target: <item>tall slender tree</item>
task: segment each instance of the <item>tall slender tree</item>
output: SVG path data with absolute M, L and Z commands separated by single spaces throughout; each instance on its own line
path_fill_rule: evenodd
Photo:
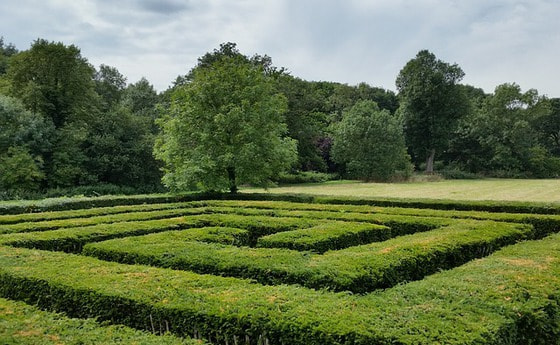
M 401 100 L 400 109 L 404 118 L 405 131 L 406 139 L 416 165 L 425 160 L 427 173 L 433 173 L 435 155 L 448 147 L 450 138 L 459 118 L 463 115 L 468 107 L 468 101 L 458 83 L 464 76 L 462 69 L 456 64 L 449 64 L 440 60 L 432 53 L 427 50 L 422 50 L 404 66 L 397 77 L 396 84 Z

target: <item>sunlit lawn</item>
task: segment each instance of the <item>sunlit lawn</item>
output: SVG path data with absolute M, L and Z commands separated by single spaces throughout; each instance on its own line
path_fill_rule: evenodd
M 560 179 L 534 180 L 512 179 L 485 179 L 481 180 L 449 180 L 433 182 L 383 183 L 365 183 L 353 181 L 333 181 L 325 183 L 285 186 L 267 189 L 272 193 L 299 193 L 338 196 L 409 198 L 446 199 L 465 200 L 493 200 L 549 202 L 560 203 Z M 244 192 L 264 192 L 263 189 L 244 189 Z

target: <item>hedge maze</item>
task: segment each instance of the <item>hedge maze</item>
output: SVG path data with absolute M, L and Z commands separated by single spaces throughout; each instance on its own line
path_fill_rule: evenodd
M 0 220 L 0 344 L 116 343 L 145 344 L 405 344 L 560 344 L 560 233 L 560 210 L 505 205 L 506 213 L 498 205 L 464 204 L 459 207 L 410 204 L 376 206 L 376 201 L 347 203 L 343 200 L 314 200 L 292 197 L 291 201 L 271 200 L 231 200 L 198 198 L 202 200 L 111 199 L 90 204 L 79 202 L 30 211 L 4 209 Z

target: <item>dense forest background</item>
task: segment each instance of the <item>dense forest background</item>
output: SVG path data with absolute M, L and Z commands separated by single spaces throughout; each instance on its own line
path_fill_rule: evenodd
M 259 66 L 274 89 L 285 97 L 286 107 L 283 112 L 287 135 L 297 146 L 297 158 L 286 171 L 275 175 L 274 180 L 282 182 L 312 181 L 330 178 L 354 178 L 366 180 L 402 180 L 408 178 L 414 170 L 440 174 L 448 178 L 502 177 L 533 178 L 559 177 L 560 173 L 560 98 L 550 99 L 539 95 L 535 88 L 524 92 L 515 83 L 499 85 L 491 95 L 473 86 L 461 84 L 464 73 L 459 66 L 438 60 L 430 51 L 421 51 L 406 64 L 396 78 L 398 93 L 363 83 L 354 86 L 333 82 L 303 80 L 273 65 L 270 56 L 244 57 L 233 43 L 228 43 L 200 58 L 198 65 L 178 77 L 168 90 L 157 92 L 147 79 L 130 83 L 116 68 L 104 65 L 93 67 L 76 46 L 39 39 L 23 52 L 0 38 L 0 199 L 87 193 L 135 193 L 165 191 L 162 181 L 164 163 L 153 156 L 154 145 L 162 130 L 162 118 L 169 117 L 179 90 L 192 82 L 193 71 L 217 61 L 220 56 L 243 56 L 243 60 Z

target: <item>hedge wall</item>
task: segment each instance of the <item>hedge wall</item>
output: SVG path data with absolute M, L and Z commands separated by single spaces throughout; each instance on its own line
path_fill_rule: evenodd
M 138 328 L 151 329 L 151 324 L 166 324 L 173 333 L 203 335 L 210 340 L 219 343 L 242 343 L 246 338 L 249 344 L 265 343 L 318 345 L 359 344 L 556 344 L 560 330 L 560 235 L 553 235 L 543 240 L 525 242 L 504 249 L 487 258 L 474 261 L 455 269 L 435 274 L 420 281 L 398 286 L 378 293 L 360 296 L 311 290 L 295 286 L 262 286 L 249 281 L 154 268 L 117 264 L 69 254 L 5 247 L 0 252 L 0 295 L 14 299 L 23 299 L 76 316 L 87 317 L 97 316 L 102 320 L 124 323 Z
M 42 311 L 37 308 L 21 302 L 12 301 L 0 298 L 0 343 L 4 345 L 16 344 L 23 345 L 29 345 L 92 344 L 115 345 L 119 344 L 166 345 L 203 345 L 202 340 L 184 339 L 169 335 L 163 335 L 159 336 L 122 326 L 102 326 L 92 319 L 80 319 L 70 318 L 60 314 Z
M 476 258 L 487 255 L 503 246 L 532 237 L 534 228 L 527 225 L 476 221 L 467 221 L 454 224 L 440 229 L 395 238 L 387 241 L 352 247 L 319 255 L 284 249 L 238 247 L 196 242 L 192 242 L 190 231 L 168 232 L 88 244 L 84 248 L 84 254 L 108 260 L 132 264 L 144 264 L 214 274 L 251 278 L 266 284 L 296 283 L 309 287 L 361 293 L 392 286 L 405 281 L 420 279 L 439 270 L 455 267 Z

